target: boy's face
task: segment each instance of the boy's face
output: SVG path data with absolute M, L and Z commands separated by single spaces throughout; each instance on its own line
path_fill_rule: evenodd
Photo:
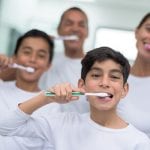
M 110 59 L 102 62 L 95 62 L 91 69 L 87 74 L 85 81 L 85 83 L 82 79 L 80 80 L 79 81 L 79 87 L 84 89 L 87 92 L 100 92 L 107 93 L 108 95 L 108 96 L 101 98 L 103 97 L 93 96 L 88 96 L 88 99 L 91 107 L 91 111 L 104 111 L 115 110 L 117 104 L 121 98 L 125 97 L 128 91 L 128 85 L 123 83 L 123 76 L 121 72 L 121 66 L 112 60 Z
M 21 44 L 16 55 L 14 56 L 16 63 L 17 63 L 26 67 L 30 67 L 34 68 L 35 72 L 33 73 L 29 73 L 25 71 L 21 70 L 18 70 L 17 73 L 17 77 L 21 78 L 26 81 L 31 82 L 37 82 L 42 74 L 48 69 L 50 65 L 49 62 L 49 46 L 47 42 L 43 39 L 39 37 L 28 37 L 24 39 Z

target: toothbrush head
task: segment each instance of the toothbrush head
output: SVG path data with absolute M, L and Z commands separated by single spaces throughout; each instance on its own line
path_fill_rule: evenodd
M 85 93 L 85 95 L 94 96 L 105 97 L 109 96 L 109 94 L 104 92 L 99 92 L 101 93 Z
M 26 71 L 32 73 L 36 70 L 35 69 L 31 67 L 26 67 Z
M 66 36 L 62 36 L 54 37 L 54 40 L 70 40 L 68 41 L 73 40 L 79 40 L 79 37 L 76 35 L 64 35 Z
M 70 35 L 69 37 L 68 35 L 68 40 L 79 40 L 79 37 L 76 35 Z

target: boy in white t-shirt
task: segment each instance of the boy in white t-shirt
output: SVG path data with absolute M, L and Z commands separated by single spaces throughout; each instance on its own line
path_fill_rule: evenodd
M 16 43 L 16 45 L 14 51 L 13 59 L 4 55 L 0 54 L 0 73 L 2 70 L 2 73 L 6 69 L 12 66 L 14 63 L 20 65 L 24 68 L 26 67 L 31 70 L 23 70 L 19 68 L 16 68 L 16 80 L 14 81 L 9 81 L 0 83 L 0 118 L 4 116 L 9 111 L 14 109 L 18 103 L 22 103 L 25 100 L 33 97 L 34 96 L 39 94 L 41 90 L 38 85 L 41 75 L 48 69 L 51 64 L 53 56 L 54 51 L 53 49 L 54 45 L 53 40 L 49 38 L 49 35 L 44 32 L 40 30 L 34 29 L 28 31 L 19 37 Z M 43 148 L 46 146 L 41 139 L 32 138 L 27 138 L 14 136 L 12 137 L 0 136 L 0 150 L 30 150 L 28 149 L 37 150 L 44 150 L 47 148 Z M 42 113 L 46 113 L 55 109 L 55 110 L 59 110 L 60 107 L 56 104 L 53 103 L 53 106 L 48 105 L 45 107 L 43 107 L 37 111 L 34 115 L 38 115 Z M 35 72 L 31 72 L 29 71 L 34 71 Z M 32 141 L 34 140 L 35 142 Z
M 150 141 L 148 137 L 142 132 L 138 130 L 130 124 L 129 124 L 124 121 L 117 115 L 116 111 L 116 107 L 121 98 L 125 97 L 128 91 L 128 87 L 127 80 L 130 70 L 130 66 L 126 58 L 122 54 L 107 47 L 101 47 L 88 52 L 82 61 L 81 79 L 80 79 L 78 84 L 79 88 L 74 88 L 68 83 L 60 84 L 56 85 L 48 90 L 53 93 L 55 93 L 54 96 L 46 96 L 45 92 L 41 92 L 38 96 L 34 97 L 27 101 L 20 104 L 18 109 L 10 113 L 7 117 L 1 118 L 0 123 L 0 134 L 12 136 L 15 135 L 19 136 L 40 138 L 44 141 L 48 142 L 50 147 L 56 150 L 103 150 L 150 150 Z M 57 102 L 58 103 L 67 103 L 73 100 L 77 100 L 79 96 L 73 96 L 71 92 L 75 92 L 90 93 L 94 93 L 94 95 L 88 95 L 87 98 L 89 102 L 90 106 L 90 114 L 84 114 L 72 113 L 50 114 L 48 117 L 44 116 L 40 118 L 37 118 L 30 116 L 34 111 L 43 106 L 49 103 Z

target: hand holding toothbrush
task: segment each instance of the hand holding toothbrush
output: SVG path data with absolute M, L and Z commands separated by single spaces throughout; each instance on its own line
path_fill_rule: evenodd
M 2 71 L 6 69 L 7 68 L 16 68 L 27 71 L 28 72 L 33 73 L 35 71 L 34 68 L 30 67 L 26 67 L 13 62 L 13 59 L 9 57 L 8 57 L 5 55 L 0 54 L 0 71 Z
M 77 100 L 79 99 L 79 95 L 77 94 L 78 95 L 74 95 L 73 96 L 72 91 L 75 91 L 79 93 L 82 92 L 80 93 L 84 93 L 84 90 L 79 88 L 76 88 L 72 87 L 70 83 L 59 83 L 61 84 L 57 84 L 47 90 L 41 93 L 45 94 L 44 95 L 46 100 L 46 103 L 49 103 L 54 102 L 62 104 L 67 103 L 71 101 Z
M 12 58 L 2 54 L 0 54 L 0 71 L 2 71 L 6 69 L 7 67 L 8 69 L 9 64 L 12 64 L 13 63 L 13 59 Z

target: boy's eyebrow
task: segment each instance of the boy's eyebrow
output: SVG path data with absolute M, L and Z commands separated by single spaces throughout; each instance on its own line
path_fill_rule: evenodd
M 96 71 L 100 71 L 101 69 L 97 67 L 93 67 L 89 70 L 91 71 L 95 70 Z
M 150 23 L 146 23 L 145 26 L 148 27 L 150 26 Z
M 115 72 L 123 74 L 121 73 L 123 72 L 119 69 L 112 69 L 111 72 Z
M 109 71 L 114 73 L 116 72 L 117 73 L 123 74 L 122 73 L 121 69 L 113 69 Z M 101 71 L 102 69 L 97 67 L 93 67 L 89 70 L 92 71 Z
M 40 52 L 47 53 L 47 50 L 43 49 L 39 49 Z
M 47 50 L 43 49 L 39 49 L 40 52 L 47 53 Z M 24 46 L 23 49 L 32 49 L 32 47 L 28 46 Z

